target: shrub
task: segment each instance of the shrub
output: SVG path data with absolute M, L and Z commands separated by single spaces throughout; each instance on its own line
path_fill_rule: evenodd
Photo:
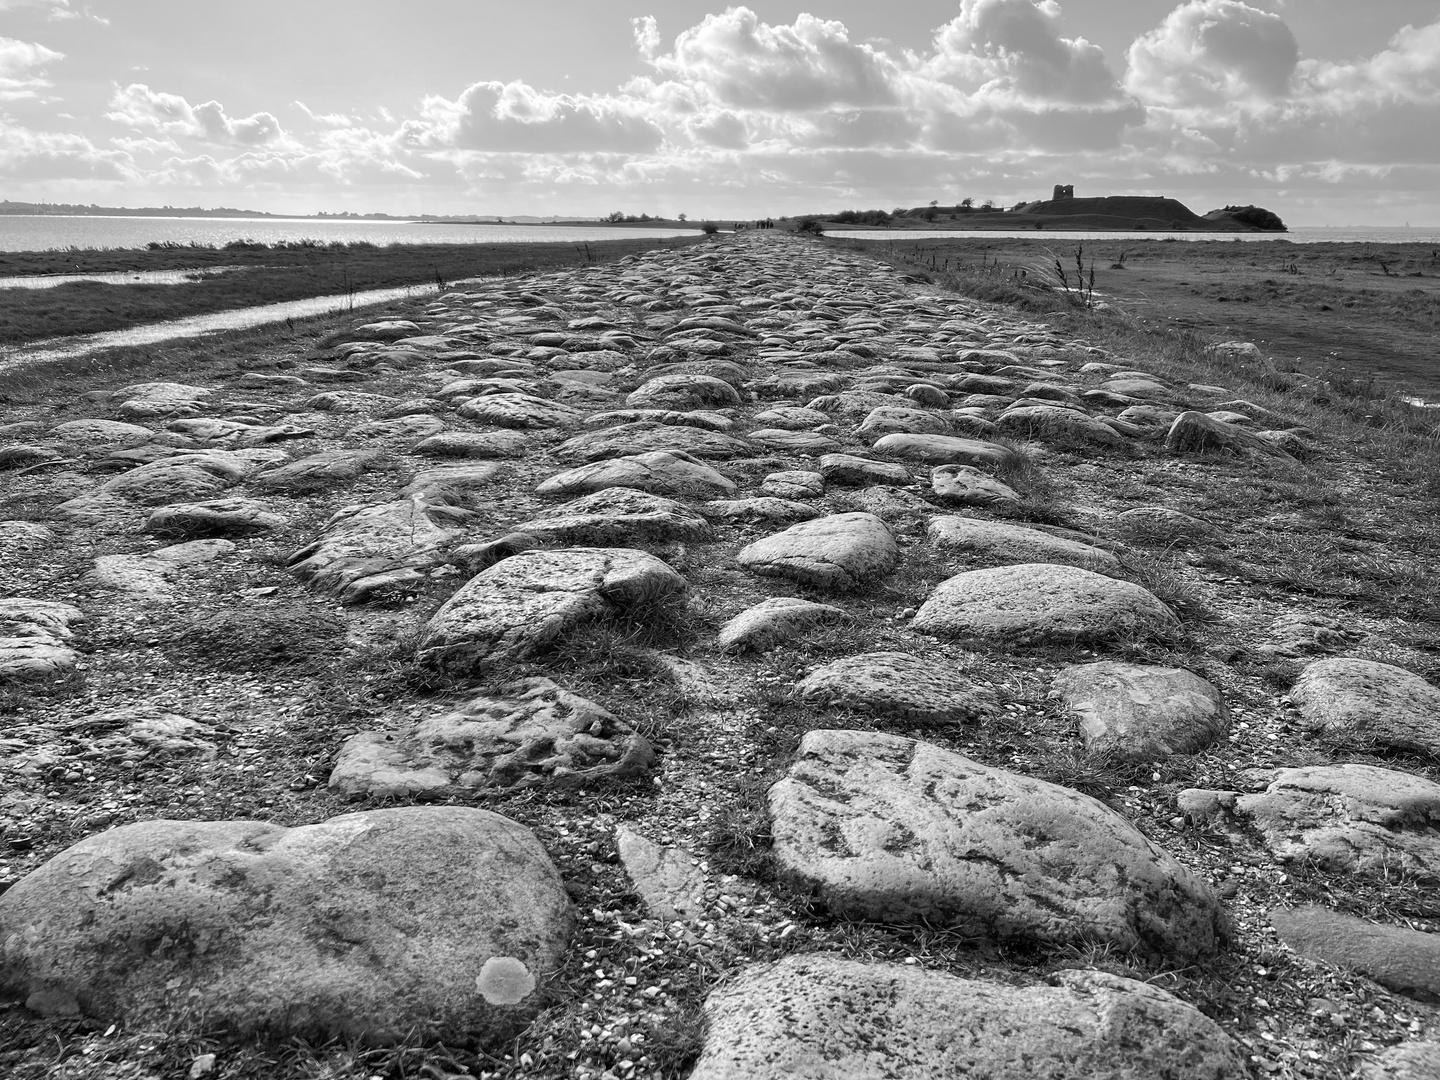
M 702 232 L 706 235 L 716 235 L 719 231 L 719 227 L 716 223 L 710 222 L 705 222 L 702 226 Z
M 819 236 L 823 235 L 824 231 L 824 227 L 818 218 L 805 218 L 798 222 L 796 229 L 797 233 Z

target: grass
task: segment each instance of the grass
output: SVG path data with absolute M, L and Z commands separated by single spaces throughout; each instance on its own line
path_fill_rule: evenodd
M 602 240 L 581 245 L 568 242 L 377 246 L 367 243 L 332 246 L 293 244 L 66 253 L 0 253 L 0 275 L 132 271 L 235 267 L 229 272 L 179 284 L 112 284 L 78 280 L 48 289 L 6 289 L 0 315 L 0 345 L 15 346 L 58 337 L 99 333 L 181 318 L 286 301 L 408 285 L 443 284 L 470 277 L 521 274 L 595 262 L 608 262 L 657 247 L 683 247 L 700 241 L 699 236 L 672 239 Z

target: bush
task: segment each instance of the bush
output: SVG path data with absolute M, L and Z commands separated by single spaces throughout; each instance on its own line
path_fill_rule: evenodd
M 705 222 L 702 226 L 702 232 L 706 235 L 716 235 L 719 231 L 719 226 L 712 222 Z
M 1271 231 L 1288 231 L 1280 217 L 1271 211 L 1254 205 L 1238 206 L 1226 205 L 1222 211 L 1231 215 L 1240 221 L 1258 228 Z
M 796 232 L 815 236 L 822 236 L 825 229 L 818 218 L 806 218 L 798 222 L 796 228 Z

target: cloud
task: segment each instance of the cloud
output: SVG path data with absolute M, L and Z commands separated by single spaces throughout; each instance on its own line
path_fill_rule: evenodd
M 259 146 L 277 142 L 285 135 L 277 119 L 272 113 L 260 112 L 244 118 L 228 116 L 219 102 L 213 100 L 193 106 L 182 96 L 153 90 L 144 84 L 133 83 L 123 88 L 116 87 L 109 103 L 110 111 L 105 114 L 108 119 L 138 130 L 164 133 L 170 136 L 195 138 L 214 143 L 241 146 Z
M 577 152 L 649 153 L 658 150 L 665 137 L 659 127 L 643 114 L 638 103 L 611 97 L 544 93 L 518 80 L 510 83 L 484 82 L 470 86 L 453 102 L 440 96 L 427 98 L 422 106 L 423 121 L 409 127 L 407 133 L 414 145 L 427 148 L 536 153 Z
M 1177 108 L 1278 98 L 1289 90 L 1299 57 L 1298 44 L 1283 18 L 1236 0 L 1191 0 L 1172 11 L 1157 28 L 1137 39 L 1128 50 L 1129 69 L 1125 81 L 1126 89 L 1145 104 Z
M 896 62 L 872 47 L 851 43 L 843 23 L 821 20 L 805 13 L 798 16 L 792 26 L 772 26 L 761 22 L 750 9 L 736 6 L 719 15 L 707 15 L 700 24 L 679 34 L 670 53 L 655 55 L 659 39 L 652 20 L 636 33 L 647 59 L 661 73 L 680 82 L 703 88 L 717 103 L 734 108 L 791 111 L 898 105 Z
M 125 151 L 99 149 L 83 136 L 50 132 L 37 132 L 0 120 L 0 178 L 22 182 L 73 180 L 116 181 L 135 179 L 138 174 L 131 155 Z
M 0 36 L 0 101 L 36 98 L 53 84 L 43 76 L 42 70 L 45 66 L 63 59 L 64 54 L 38 44 Z

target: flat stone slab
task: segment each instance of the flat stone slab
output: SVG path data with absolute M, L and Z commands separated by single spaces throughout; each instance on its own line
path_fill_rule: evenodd
M 1440 1074 L 1440 1041 L 1412 1040 L 1382 1050 L 1372 1061 L 1366 1062 L 1360 1066 L 1359 1080 L 1431 1080 Z
M 1050 564 L 1025 564 L 963 572 L 941 583 L 921 607 L 911 625 L 916 631 L 944 636 L 994 638 L 1021 644 L 1052 641 L 1097 641 L 1162 634 L 1178 626 L 1178 619 L 1164 603 L 1140 585 L 1107 577 L 1082 568 Z
M 626 404 L 631 407 L 660 407 L 682 410 L 697 408 L 723 408 L 739 406 L 742 402 L 739 392 L 729 382 L 707 375 L 691 373 L 674 373 L 661 375 L 647 381 L 626 397 Z
M 868 513 L 849 513 L 828 516 L 801 522 L 784 531 L 746 546 L 736 556 L 740 565 L 760 575 L 782 577 L 818 588 L 839 590 L 850 589 L 891 572 L 899 560 L 899 549 L 890 530 L 880 518 Z
M 234 553 L 237 545 L 226 539 L 202 539 L 171 545 L 142 554 L 118 554 L 97 557 L 88 579 L 103 587 L 126 593 L 137 598 L 149 600 L 166 600 L 174 597 L 176 580 L 185 571 L 195 569 Z
M 934 465 L 945 464 L 963 464 L 995 467 L 1003 463 L 1011 452 L 1004 447 L 980 440 L 936 434 L 905 434 L 897 433 L 883 436 L 872 445 L 874 450 L 910 460 L 917 460 Z
M 1264 792 L 1234 797 L 1234 812 L 1249 819 L 1261 833 L 1271 851 L 1281 860 L 1309 860 L 1328 870 L 1382 879 L 1400 870 L 1423 882 L 1440 882 L 1440 785 L 1418 776 L 1366 765 L 1346 765 L 1280 769 Z
M 758 429 L 750 432 L 747 437 L 750 442 L 756 445 L 784 453 L 794 453 L 814 455 L 827 455 L 840 449 L 841 444 L 834 438 L 817 432 L 780 429 Z
M 212 391 L 198 386 L 169 382 L 154 382 L 131 385 L 114 391 L 112 398 L 120 401 L 116 410 L 120 415 L 132 418 L 181 417 L 198 415 Z
M 706 519 L 684 505 L 666 497 L 625 487 L 610 487 L 578 498 L 553 509 L 538 517 L 514 526 L 514 530 L 532 535 L 545 542 L 565 544 L 580 543 L 607 545 L 629 539 L 662 540 L 698 540 L 708 537 L 713 530 Z
M 376 467 L 382 460 L 379 451 L 363 450 L 333 450 L 319 452 L 266 471 L 256 478 L 255 486 L 263 491 L 295 495 L 306 495 L 341 487 L 352 482 L 364 473 Z
M 1020 495 L 1012 488 L 988 474 L 972 466 L 953 464 L 934 467 L 931 473 L 931 485 L 935 496 L 945 503 L 985 507 L 1013 505 L 1020 503 Z
M 564 459 L 587 462 L 659 451 L 678 451 L 697 458 L 718 460 L 752 456 L 755 448 L 746 441 L 716 432 L 687 426 L 678 426 L 638 421 L 573 437 L 556 448 L 556 453 Z
M 0 682 L 52 678 L 70 673 L 75 667 L 78 655 L 69 644 L 74 637 L 76 626 L 86 621 L 84 613 L 77 607 L 67 603 L 20 597 L 0 598 Z
M 478 574 L 458 590 L 425 625 L 419 645 L 420 661 L 454 674 L 482 674 L 491 663 L 517 660 L 538 653 L 562 635 L 587 622 L 683 592 L 686 580 L 664 562 L 643 551 L 619 548 L 574 548 L 526 551 L 510 556 Z
M 969 683 L 946 664 L 917 657 L 909 653 L 882 651 L 841 658 L 814 670 L 796 688 L 797 695 L 807 703 L 870 712 L 877 715 L 897 717 L 917 724 L 956 724 L 977 719 L 986 710 Z
M 448 431 L 426 437 L 413 447 L 413 452 L 431 457 L 484 459 L 517 457 L 525 454 L 532 447 L 532 438 L 520 431 L 507 430 L 480 432 Z
M 659 845 L 624 824 L 616 827 L 617 852 L 628 876 L 643 900 L 652 917 L 668 923 L 680 919 L 692 919 L 701 916 L 705 909 L 705 879 L 689 853 L 683 849 Z
M 890 406 L 884 406 L 872 409 L 855 431 L 863 441 L 872 441 L 893 433 L 948 435 L 951 427 L 947 416 L 924 409 Z
M 664 495 L 702 497 L 734 494 L 737 485 L 712 467 L 682 451 L 653 451 L 608 459 L 561 472 L 539 484 L 535 493 L 547 496 L 578 494 L 614 487 L 625 487 Z
M 781 868 L 808 883 L 828 909 L 844 916 L 893 923 L 923 922 L 988 940 L 1024 940 L 1052 946 L 1098 943 L 1184 961 L 1213 954 L 1229 936 L 1229 921 L 1208 887 L 1114 811 L 1077 791 L 984 765 L 921 741 L 873 732 L 820 730 L 806 733 L 787 776 L 769 789 L 774 857 Z
M 501 393 L 472 398 L 464 402 L 456 411 L 462 417 L 505 428 L 520 429 L 535 429 L 556 428 L 578 423 L 585 415 L 584 410 L 558 401 L 550 400 L 523 393 Z
M 1333 746 L 1364 749 L 1378 747 L 1440 757 L 1440 690 L 1408 670 L 1377 662 L 1350 658 L 1336 658 L 1317 660 L 1306 667 L 1290 692 L 1291 701 L 1299 708 L 1302 724 Z
M 1126 441 L 1125 437 L 1098 419 L 1076 409 L 1055 405 L 1035 404 L 1017 406 L 1006 410 L 995 422 L 998 431 L 1021 438 L 1043 441 L 1077 442 L 1083 444 L 1110 446 L 1123 445 Z
M 1082 741 L 1090 753 L 1111 754 L 1132 761 L 1156 761 L 1173 755 L 1199 752 L 1223 736 L 1228 724 L 1228 711 L 1219 691 L 1207 681 L 1184 669 L 1105 661 L 1065 668 L 1053 679 L 1052 688 L 1069 711 L 1078 716 Z
M 1134 1080 L 1143 1076 L 1176 1080 L 1244 1080 L 1250 1076 L 1244 1048 L 1192 1006 L 1155 987 L 1098 971 L 1063 970 L 1051 976 L 1051 984 L 1022 986 L 963 978 L 910 965 L 862 961 L 821 954 L 805 954 L 747 968 L 711 994 L 706 1002 L 707 1038 L 690 1080 L 960 1080 Z
M 941 550 L 962 552 L 987 561 L 1006 563 L 1048 563 L 1070 565 L 1102 572 L 1119 572 L 1120 561 L 1108 551 L 1020 525 L 952 515 L 931 517 L 926 530 L 930 541 Z
M 912 479 L 909 471 L 905 466 L 890 462 L 883 462 L 846 454 L 826 454 L 819 460 L 819 470 L 826 483 L 846 485 L 908 485 Z
M 464 513 L 420 494 L 383 503 L 348 507 L 331 516 L 315 540 L 291 554 L 286 568 L 312 589 L 334 595 L 341 603 L 352 604 L 380 598 L 392 598 L 422 581 L 425 571 L 445 561 L 445 551 L 459 536 Z
M 841 608 L 797 598 L 772 597 L 748 609 L 727 622 L 718 634 L 717 644 L 722 651 L 749 651 L 764 652 L 798 636 L 813 627 L 852 621 L 853 617 Z
M 1373 923 L 1329 909 L 1311 905 L 1292 909 L 1278 909 L 1270 912 L 1270 921 L 1286 945 L 1304 956 L 1358 972 L 1390 990 L 1425 1002 L 1440 1003 L 1440 934 L 1426 933 L 1403 927 Z
M 807 470 L 785 470 L 768 474 L 762 482 L 760 488 L 761 494 L 786 499 L 817 498 L 824 493 L 825 480 L 821 473 Z
M 478 696 L 447 712 L 400 731 L 361 732 L 345 740 L 329 778 L 329 789 L 339 794 L 375 798 L 400 798 L 477 790 L 571 789 L 646 775 L 656 760 L 650 743 L 602 707 L 541 677 L 511 684 L 498 694 Z
M 188 503 L 180 503 L 159 507 L 151 513 L 144 526 L 144 531 L 160 536 L 190 539 L 255 534 L 283 527 L 287 521 L 284 517 L 269 511 L 264 503 L 250 499 L 234 497 Z
M 820 510 L 810 504 L 776 497 L 761 496 L 749 498 L 726 500 L 716 500 L 705 503 L 700 510 L 710 519 L 724 521 L 791 523 L 808 520 L 821 516 Z
M 342 815 L 316 825 L 288 828 L 260 821 L 148 821 L 95 834 L 57 855 L 0 897 L 0 991 L 47 1015 L 81 1015 L 99 1022 L 190 1031 L 197 1001 L 203 1002 L 207 1023 L 241 1033 L 390 1042 L 411 1038 L 498 1043 L 518 1032 L 540 1009 L 545 978 L 562 964 L 571 928 L 571 906 L 558 872 L 531 831 L 486 810 L 461 807 L 408 807 Z

